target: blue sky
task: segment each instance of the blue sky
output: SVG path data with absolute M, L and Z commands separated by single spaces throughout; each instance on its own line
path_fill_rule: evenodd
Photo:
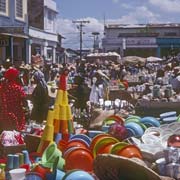
M 103 20 L 105 16 L 106 23 L 124 23 L 128 24 L 149 23 L 174 23 L 172 22 L 179 23 L 180 21 L 180 0 L 56 0 L 59 12 L 58 18 L 57 20 L 58 32 L 65 36 L 67 38 L 63 42 L 64 47 L 71 47 L 77 49 L 79 46 L 78 41 L 79 43 L 79 32 L 75 24 L 72 23 L 72 20 L 90 20 L 90 23 L 84 27 L 84 33 L 83 39 L 84 45 L 83 43 L 84 48 L 91 48 L 93 40 L 91 33 L 95 31 L 100 32 L 100 37 L 103 37 Z

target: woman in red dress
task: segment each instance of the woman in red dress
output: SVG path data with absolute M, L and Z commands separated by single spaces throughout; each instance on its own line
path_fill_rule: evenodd
M 0 132 L 4 130 L 21 130 L 24 128 L 25 124 L 25 115 L 23 107 L 24 107 L 25 103 L 25 97 L 26 97 L 25 93 L 22 88 L 17 82 L 19 82 L 17 80 L 19 75 L 19 71 L 18 70 L 14 68 L 11 68 L 7 70 L 4 75 L 5 80 L 1 83 L 0 88 Z

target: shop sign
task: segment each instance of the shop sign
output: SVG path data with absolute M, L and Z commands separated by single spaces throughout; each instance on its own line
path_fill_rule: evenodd
M 9 46 L 9 41 L 6 39 L 0 39 L 0 47 Z
M 126 44 L 129 45 L 149 45 L 156 44 L 156 39 L 154 38 L 126 38 Z
M 20 34 L 24 34 L 24 27 L 0 27 L 0 33 L 9 33 L 13 34 L 16 33 Z

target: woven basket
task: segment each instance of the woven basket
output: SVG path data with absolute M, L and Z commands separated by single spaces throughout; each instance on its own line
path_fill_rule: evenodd
M 166 177 L 161 177 L 156 173 L 154 171 L 147 167 L 145 163 L 141 160 L 137 158 L 134 158 L 130 159 L 120 156 L 108 154 L 101 154 L 103 155 L 98 155 L 94 162 L 94 171 L 97 176 L 99 179 L 100 180 L 173 180 L 172 178 Z

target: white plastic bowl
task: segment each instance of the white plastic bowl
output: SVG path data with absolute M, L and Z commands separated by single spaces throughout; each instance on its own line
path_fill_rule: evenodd
M 144 134 L 151 134 L 158 136 L 160 136 L 162 130 L 158 127 L 150 127 L 146 129 Z M 158 135 L 156 135 L 156 134 L 157 134 Z
M 161 130 L 160 138 L 161 138 L 168 134 L 173 134 L 173 130 L 169 128 L 164 129 L 162 132 Z
M 160 138 L 152 134 L 143 134 L 141 138 L 144 144 L 153 145 L 159 145 L 160 143 Z
M 180 127 L 180 122 L 172 122 L 174 123 L 171 123 L 168 125 L 168 129 L 169 128 L 174 131 L 178 128 Z
M 162 130 L 163 130 L 168 128 L 168 124 L 163 124 L 158 127 Z
M 170 133 L 168 134 L 167 134 L 163 136 L 159 139 L 161 139 L 161 145 L 165 148 L 167 148 L 167 144 L 168 138 L 173 134 Z
M 24 180 L 25 178 L 26 169 L 24 168 L 16 168 L 18 169 L 14 169 L 9 171 L 11 178 L 11 180 Z

